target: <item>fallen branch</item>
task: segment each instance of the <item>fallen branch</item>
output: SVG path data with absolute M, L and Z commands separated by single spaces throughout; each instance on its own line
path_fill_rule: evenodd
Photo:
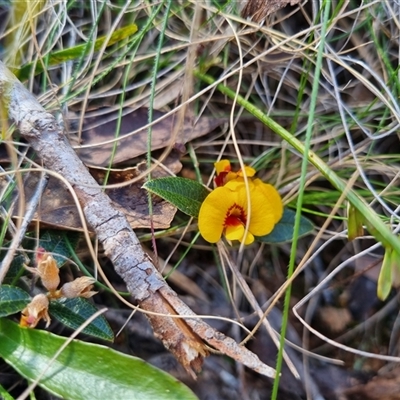
M 274 377 L 275 370 L 262 363 L 256 355 L 230 338 L 217 331 L 204 322 L 178 298 L 177 294 L 169 287 L 148 256 L 142 249 L 141 245 L 131 228 L 124 214 L 114 208 L 110 200 L 91 175 L 70 145 L 63 130 L 54 117 L 45 110 L 34 97 L 0 61 L 0 100 L 7 108 L 9 118 L 14 121 L 22 137 L 26 139 L 48 169 L 61 175 L 71 184 L 82 207 L 87 222 L 96 234 L 107 255 L 112 262 L 116 271 L 125 282 L 130 293 L 142 309 L 152 313 L 147 315 L 156 335 L 173 354 L 193 377 L 201 369 L 203 357 L 207 355 L 210 347 L 227 355 L 256 371 L 269 377 Z

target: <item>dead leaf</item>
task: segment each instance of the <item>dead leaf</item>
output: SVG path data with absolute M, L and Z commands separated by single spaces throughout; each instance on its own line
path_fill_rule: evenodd
M 325 326 L 333 333 L 338 333 L 343 331 L 352 320 L 352 316 L 349 310 L 345 308 L 339 308 L 330 306 L 320 307 L 318 312 L 318 316 L 321 322 Z
M 282 8 L 286 7 L 289 3 L 292 7 L 293 6 L 299 3 L 302 0 L 247 0 L 244 5 L 242 9 L 241 14 L 243 18 L 249 18 L 258 23 L 264 20 L 266 17 Z
M 79 145 L 75 146 L 77 153 L 84 163 L 91 166 L 109 166 L 114 143 L 100 144 L 115 138 L 118 119 L 118 111 L 108 112 L 108 109 L 102 108 L 85 116 L 83 129 L 80 137 L 81 141 Z M 130 160 L 147 152 L 147 144 L 148 128 L 140 129 L 148 124 L 148 111 L 145 107 L 135 110 L 126 110 L 121 120 L 120 132 L 113 161 L 113 165 Z M 155 124 L 152 128 L 152 151 L 172 145 L 179 149 L 183 145 L 192 140 L 208 133 L 223 123 L 226 119 L 221 119 L 205 117 L 200 118 L 195 127 L 190 116 L 185 119 L 183 132 L 178 132 L 177 137 L 172 138 L 176 116 L 172 115 Z M 155 109 L 153 117 L 154 121 L 166 114 Z M 72 127 L 77 126 L 78 122 L 78 117 L 74 120 L 71 115 L 70 122 Z M 76 131 L 70 128 L 70 135 L 77 135 Z M 139 129 L 137 133 L 131 135 L 129 134 Z
M 346 399 L 357 400 L 400 400 L 400 368 L 398 367 L 392 371 L 388 372 L 384 375 L 377 376 L 364 385 L 358 385 L 343 392 L 343 394 L 346 395 Z
M 48 183 L 33 221 L 37 221 L 51 228 L 74 230 L 83 230 L 82 224 L 73 198 L 69 191 L 60 180 L 50 176 Z M 132 228 L 150 228 L 150 222 L 148 203 L 148 193 L 141 188 L 145 180 L 141 180 L 131 184 L 111 189 L 107 189 L 106 192 L 112 200 L 115 207 L 125 214 Z M 158 229 L 168 229 L 176 212 L 176 208 L 169 203 L 154 196 L 153 201 L 153 228 Z M 137 177 L 142 171 L 139 167 L 111 171 L 108 183 L 113 184 L 123 183 Z M 36 187 L 40 174 L 30 173 L 25 182 L 25 195 L 27 199 L 31 197 Z M 173 173 L 178 173 L 182 167 L 177 154 L 171 154 L 164 162 L 164 166 Z M 106 169 L 92 169 L 91 173 L 100 184 L 104 180 Z M 168 175 L 164 168 L 158 167 L 154 170 L 153 177 L 159 177 Z M 0 190 L 5 183 L 4 179 L 0 180 Z M 13 217 L 17 217 L 17 209 L 14 210 Z

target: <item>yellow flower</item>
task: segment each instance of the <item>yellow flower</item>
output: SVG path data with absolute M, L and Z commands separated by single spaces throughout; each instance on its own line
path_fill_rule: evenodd
M 263 236 L 271 232 L 275 225 L 281 217 L 283 212 L 283 208 L 282 201 L 279 194 L 273 186 L 265 183 L 258 179 L 248 181 L 248 185 L 251 207 L 251 213 L 248 231 L 246 233 L 246 225 L 248 218 L 248 214 L 247 189 L 242 177 L 237 177 L 212 191 L 206 198 L 202 204 L 199 214 L 199 229 L 204 239 L 211 243 L 215 243 L 220 240 L 223 233 L 229 241 L 237 240 L 246 244 L 251 244 L 254 240 L 254 236 Z
M 283 205 L 282 200 L 280 195 L 273 185 L 267 184 L 263 182 L 259 179 L 255 179 L 252 181 L 255 186 L 256 190 L 262 192 L 267 201 L 273 205 L 274 221 L 275 224 L 279 222 L 282 217 L 283 213 Z
M 238 178 L 242 178 L 245 175 L 249 178 L 253 177 L 257 171 L 253 168 L 245 165 L 244 172 L 241 170 L 237 172 L 233 172 L 231 169 L 230 161 L 225 159 L 219 161 L 214 164 L 216 171 L 215 183 L 217 187 L 222 186 L 229 182 L 229 181 L 234 180 Z
M 215 163 L 214 164 L 217 174 L 218 175 L 223 172 L 227 172 L 231 171 L 231 168 L 230 161 L 225 159 L 223 159 Z

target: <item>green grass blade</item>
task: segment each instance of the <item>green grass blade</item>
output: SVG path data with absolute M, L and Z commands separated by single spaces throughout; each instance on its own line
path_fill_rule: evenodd
M 79 59 L 88 47 L 86 43 L 79 45 L 52 53 L 49 56 L 47 66 L 49 67 L 73 60 Z M 110 46 L 122 40 L 131 36 L 136 33 L 138 29 L 136 25 L 132 24 L 117 30 L 111 35 L 106 46 Z M 36 75 L 44 71 L 41 63 L 32 62 L 25 65 L 18 70 L 13 70 L 14 74 L 21 80 L 24 80 L 28 78 L 34 65 L 36 65 L 34 74 Z M 104 36 L 100 37 L 95 41 L 93 49 L 94 52 L 99 51 L 107 39 L 107 35 Z
M 340 192 L 345 192 L 347 200 L 361 213 L 365 220 L 369 220 L 370 224 L 374 229 L 370 232 L 377 240 L 382 242 L 383 246 L 392 246 L 396 251 L 400 253 L 400 240 L 393 234 L 389 228 L 380 218 L 372 208 L 353 190 L 347 186 L 346 182 L 342 179 L 316 154 L 311 150 L 306 153 L 304 144 L 288 131 L 240 95 L 237 98 L 237 103 L 243 107 L 288 143 L 301 154 L 307 157 L 309 163 L 316 167 L 327 180 Z M 235 99 L 235 92 L 223 84 L 217 84 L 217 89 L 231 99 Z M 208 75 L 195 71 L 195 75 L 202 80 L 210 85 L 215 84 L 215 80 Z

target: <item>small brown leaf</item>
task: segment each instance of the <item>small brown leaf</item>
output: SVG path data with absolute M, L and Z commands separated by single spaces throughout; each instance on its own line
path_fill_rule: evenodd
M 264 20 L 266 17 L 282 8 L 286 7 L 289 3 L 292 7 L 293 6 L 299 3 L 302 0 L 247 0 L 244 5 L 242 9 L 241 14 L 243 18 L 249 18 L 258 23 Z

